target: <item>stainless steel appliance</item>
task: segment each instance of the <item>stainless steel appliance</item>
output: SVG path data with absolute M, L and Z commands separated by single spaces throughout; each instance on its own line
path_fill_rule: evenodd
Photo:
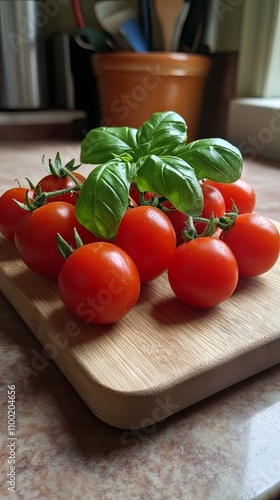
M 1 92 L 0 105 L 2 109 L 42 109 L 48 107 L 48 90 L 45 48 L 44 44 L 43 31 L 46 21 L 46 14 L 42 10 L 42 2 L 37 0 L 0 0 L 0 90 Z

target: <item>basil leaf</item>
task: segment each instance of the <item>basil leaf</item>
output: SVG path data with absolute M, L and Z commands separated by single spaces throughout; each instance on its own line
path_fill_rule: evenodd
M 165 154 L 173 155 L 176 149 L 186 143 L 187 135 L 187 126 L 183 118 L 175 112 L 158 112 L 160 113 L 155 113 L 150 117 L 148 121 L 144 122 L 138 130 L 136 136 L 140 154 L 140 156 L 145 156 L 148 154 L 155 154 L 159 156 Z
M 243 162 L 241 152 L 234 146 L 225 140 L 217 138 L 211 138 L 209 139 L 200 139 L 192 142 L 176 151 L 176 155 L 190 164 L 193 168 L 198 179 L 207 178 L 217 182 L 230 183 L 236 181 L 240 176 L 242 172 Z
M 143 159 L 137 171 L 135 179 L 137 185 L 141 191 L 151 191 L 167 198 L 173 205 L 176 209 L 186 214 L 193 216 L 200 216 L 203 206 L 203 197 L 202 190 L 192 167 L 182 159 L 170 156 L 165 156 L 159 157 L 154 154 Z
M 128 153 L 133 159 L 137 158 L 136 129 L 128 127 L 102 127 L 91 130 L 85 137 L 81 145 L 81 150 L 80 161 L 85 164 L 100 164 L 109 161 L 115 156 L 119 156 L 124 153 Z
M 76 204 L 76 214 L 80 223 L 100 238 L 113 239 L 116 235 L 118 227 L 128 205 L 129 193 L 132 171 L 132 164 L 116 158 L 93 169 L 84 183 Z

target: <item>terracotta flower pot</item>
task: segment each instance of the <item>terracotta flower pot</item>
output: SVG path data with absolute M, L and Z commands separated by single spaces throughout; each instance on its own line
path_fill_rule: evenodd
M 155 112 L 174 111 L 182 115 L 188 126 L 189 142 L 196 139 L 205 84 L 210 71 L 212 62 L 210 57 L 194 54 L 158 52 L 141 53 L 127 52 L 117 52 L 113 53 L 95 54 L 91 56 L 92 69 L 96 78 L 101 118 L 100 125 L 109 126 L 127 126 L 137 128 Z

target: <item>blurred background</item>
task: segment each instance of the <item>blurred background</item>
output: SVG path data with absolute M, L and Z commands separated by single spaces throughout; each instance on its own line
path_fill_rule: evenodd
M 187 0 L 183 1 L 129 0 L 125 2 L 84 0 L 1 0 L 0 5 L 0 141 L 49 138 L 80 139 L 92 128 L 103 124 L 101 81 L 92 64 L 93 56 L 129 52 L 133 57 L 132 68 L 143 53 L 186 54 L 210 61 L 209 70 L 205 76 L 196 112 L 198 124 L 195 128 L 195 138 L 206 137 L 227 137 L 238 145 L 243 143 L 244 151 L 250 147 L 248 140 L 248 129 L 240 130 L 240 124 L 249 116 L 248 107 L 269 112 L 264 119 L 269 122 L 265 128 L 261 121 L 255 133 L 258 139 L 262 127 L 272 132 L 262 131 L 259 140 L 272 146 L 280 141 L 276 121 L 280 115 L 279 96 L 279 48 L 280 16 L 279 0 Z M 137 117 L 137 108 L 145 106 L 145 96 L 138 93 L 137 106 L 129 105 Z M 192 90 L 182 100 L 193 101 Z M 191 63 L 190 78 L 197 77 Z M 279 150 L 272 151 L 272 156 L 279 158 Z M 157 112 L 156 92 L 152 98 Z M 176 93 L 176 88 L 169 85 L 170 92 Z M 269 121 L 275 116 L 272 128 Z M 194 120 L 190 115 L 188 126 Z M 154 67 L 152 73 L 156 79 Z

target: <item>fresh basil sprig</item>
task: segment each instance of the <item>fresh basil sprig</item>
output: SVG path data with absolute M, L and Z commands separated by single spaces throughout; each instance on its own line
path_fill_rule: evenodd
M 176 209 L 194 217 L 199 217 L 203 206 L 203 196 L 199 180 L 206 178 L 216 181 L 228 183 L 236 180 L 241 176 L 243 162 L 240 151 L 224 139 L 201 139 L 187 144 L 187 125 L 184 119 L 176 113 L 170 111 L 155 113 L 137 129 L 128 127 L 102 127 L 91 130 L 82 142 L 80 161 L 87 164 L 97 165 L 89 175 L 83 186 L 76 205 L 76 212 L 79 222 L 101 238 L 114 239 L 120 223 L 128 205 L 130 183 L 135 182 L 141 191 L 151 191 L 170 200 Z
M 96 235 L 102 238 L 110 239 L 115 237 L 116 231 L 127 208 L 129 196 L 129 190 L 133 175 L 133 164 L 120 158 L 115 158 L 105 163 L 98 166 L 90 173 L 83 185 L 82 190 L 83 194 L 79 196 L 76 206 L 77 215 L 79 222 L 89 229 Z

